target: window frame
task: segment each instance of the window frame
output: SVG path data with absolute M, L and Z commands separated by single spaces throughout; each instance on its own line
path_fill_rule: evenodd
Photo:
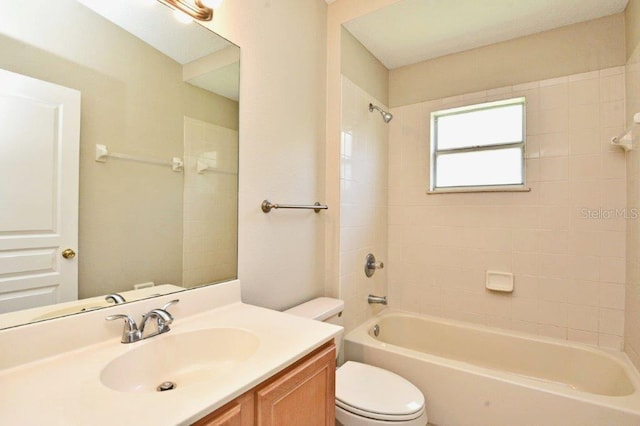
M 431 158 L 429 194 L 459 192 L 486 192 L 531 191 L 526 186 L 526 155 L 525 151 L 526 143 L 526 97 L 517 97 L 502 100 L 485 102 L 431 112 L 430 143 Z M 450 148 L 438 150 L 438 119 L 449 116 L 489 110 L 492 109 L 508 107 L 515 105 L 522 105 L 522 139 L 517 141 L 484 145 L 473 145 L 456 148 Z M 439 156 L 469 152 L 497 151 L 512 148 L 521 148 L 521 162 L 522 178 L 520 183 L 495 184 L 480 183 L 476 185 L 437 186 L 437 161 Z

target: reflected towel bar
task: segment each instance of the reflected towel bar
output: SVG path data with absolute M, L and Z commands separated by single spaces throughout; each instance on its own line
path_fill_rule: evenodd
M 95 161 L 105 163 L 109 157 L 149 164 L 166 166 L 170 166 L 174 172 L 179 172 L 183 171 L 184 164 L 182 159 L 174 156 L 170 161 L 140 157 L 128 154 L 110 152 L 106 146 L 101 144 L 96 144 Z
M 295 205 L 272 203 L 268 200 L 264 200 L 261 205 L 261 208 L 264 213 L 269 213 L 273 209 L 281 209 L 279 208 L 288 209 L 313 209 L 317 213 L 321 212 L 319 211 L 328 209 L 328 206 L 322 205 L 318 202 L 314 203 L 314 205 Z
M 633 118 L 632 123 L 625 132 L 618 136 L 611 139 L 611 143 L 616 146 L 623 148 L 625 152 L 630 150 L 634 148 L 634 143 L 638 137 L 634 137 L 634 131 L 636 127 L 640 124 L 640 113 L 636 113 Z

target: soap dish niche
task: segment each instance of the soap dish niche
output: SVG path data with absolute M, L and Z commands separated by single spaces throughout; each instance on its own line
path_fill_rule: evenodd
M 512 293 L 514 289 L 514 278 L 513 273 L 494 271 L 486 271 L 486 288 L 492 291 Z

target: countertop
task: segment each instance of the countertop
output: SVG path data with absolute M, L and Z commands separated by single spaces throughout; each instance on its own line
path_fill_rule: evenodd
M 236 302 L 183 318 L 176 316 L 170 332 L 132 344 L 120 344 L 119 337 L 66 352 L 0 370 L 0 424 L 9 425 L 45 424 L 50 425 L 161 425 L 188 424 L 200 418 L 254 387 L 339 334 L 343 328 L 242 303 Z M 213 327 L 245 329 L 256 335 L 260 342 L 257 351 L 237 368 L 214 380 L 204 380 L 166 392 L 122 392 L 113 390 L 100 383 L 100 373 L 109 362 L 128 351 L 174 334 Z

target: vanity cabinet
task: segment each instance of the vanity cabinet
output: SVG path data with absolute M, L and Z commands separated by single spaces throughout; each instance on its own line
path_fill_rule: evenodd
M 193 426 L 254 426 L 254 392 L 251 391 L 239 397 L 193 424 Z
M 335 346 L 332 340 L 304 358 L 236 399 L 196 422 L 194 426 L 328 426 L 333 426 L 335 422 Z

